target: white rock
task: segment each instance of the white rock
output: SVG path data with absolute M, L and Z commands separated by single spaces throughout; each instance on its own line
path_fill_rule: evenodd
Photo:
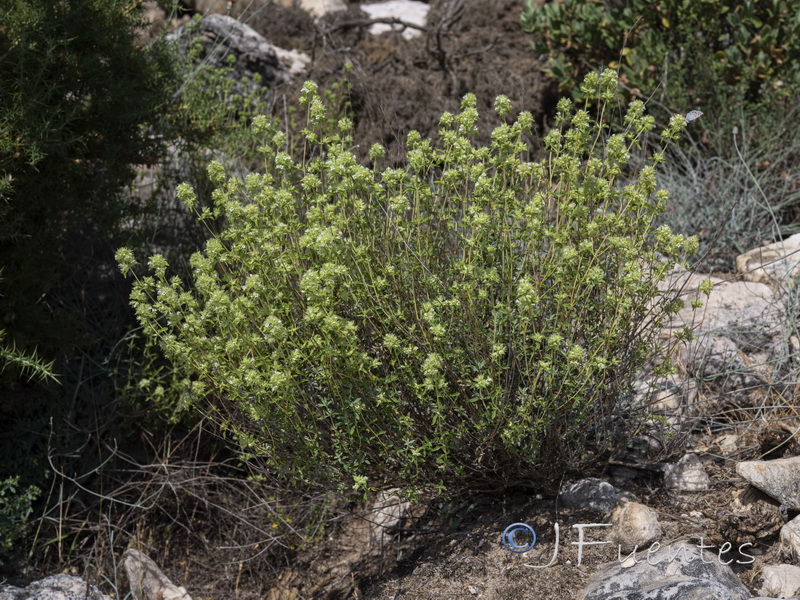
M 748 282 L 722 282 L 715 284 L 708 298 L 703 294 L 698 294 L 697 298 L 703 302 L 703 307 L 692 314 L 690 306 L 685 306 L 680 313 L 683 318 L 693 319 L 699 331 L 712 332 L 776 322 L 782 318 L 784 313 L 771 288 L 765 284 Z M 692 323 L 691 319 L 685 321 L 685 323 Z
M 665 469 L 664 482 L 666 488 L 673 491 L 680 492 L 692 492 L 707 491 L 710 486 L 710 480 L 702 463 L 696 455 L 691 453 L 685 455 L 675 464 L 666 465 Z
M 800 273 L 800 234 L 796 234 L 784 240 L 754 249 L 737 257 L 736 262 L 736 270 L 748 281 L 768 284 L 777 289 L 785 289 L 789 281 L 797 278 Z
M 131 589 L 131 594 L 135 600 L 152 600 L 156 599 L 167 600 L 193 600 L 184 587 L 173 584 L 169 579 L 160 569 L 153 560 L 136 549 L 128 548 L 123 555 L 123 564 Z
M 800 561 L 800 515 L 787 523 L 780 529 L 780 539 L 781 549 L 784 554 L 795 561 Z
M 714 439 L 714 442 L 724 454 L 737 450 L 739 447 L 739 436 L 735 434 L 730 433 L 728 434 L 724 434 Z
M 366 517 L 370 525 L 371 535 L 374 541 L 380 545 L 384 545 L 390 536 L 390 532 L 401 524 L 402 520 L 407 517 L 410 507 L 410 503 L 401 499 L 399 495 L 399 489 L 393 489 L 381 492 Z
M 359 8 L 368 14 L 371 19 L 390 19 L 395 18 L 414 25 L 426 27 L 429 4 L 415 0 L 388 0 L 388 1 L 372 4 L 363 4 Z M 394 29 L 398 31 L 402 29 L 401 25 L 379 24 L 373 24 L 369 30 L 371 34 L 378 35 L 388 32 Z M 421 35 L 421 30 L 414 28 L 406 27 L 401 34 L 404 39 L 409 40 Z
M 311 59 L 307 54 L 294 49 L 290 50 L 273 47 L 278 58 L 286 69 L 292 75 L 300 75 L 306 72 Z
M 0 586 L 0 599 L 5 600 L 112 600 L 109 596 L 105 595 L 93 584 L 88 583 L 79 577 L 63 574 L 48 577 L 32 583 L 23 589 L 11 586 Z
M 800 457 L 785 458 L 768 461 L 749 461 L 737 463 L 736 473 L 790 510 L 800 510 Z
M 344 10 L 347 8 L 344 0 L 299 0 L 298 5 L 307 12 L 313 16 L 318 17 L 333 12 Z M 287 6 L 291 6 L 294 0 L 278 0 L 280 4 Z
M 610 519 L 612 526 L 609 536 L 611 542 L 621 547 L 622 551 L 628 553 L 636 547 L 643 548 L 660 538 L 661 530 L 656 511 L 640 503 L 622 499 L 612 512 Z
M 775 566 L 764 566 L 761 572 L 763 584 L 758 593 L 763 596 L 771 596 L 784 599 L 795 598 L 800 590 L 800 567 L 784 564 Z
M 631 553 L 624 561 L 620 563 L 620 567 L 626 569 L 631 568 L 638 564 L 635 556 Z
M 261 35 L 248 25 L 226 15 L 210 14 L 201 20 L 197 27 L 197 37 L 203 47 L 203 63 L 209 66 L 220 68 L 230 68 L 231 72 L 226 77 L 234 81 L 234 90 L 240 93 L 260 89 L 254 84 L 244 85 L 242 80 L 246 78 L 251 80 L 257 75 L 261 78 L 261 86 L 269 86 L 276 82 L 286 82 L 292 80 L 283 64 L 279 59 L 273 45 Z M 184 53 L 188 52 L 189 42 L 195 37 L 192 28 L 184 26 L 164 37 L 166 41 L 176 44 L 176 48 Z M 228 62 L 232 56 L 233 62 Z
M 684 286 L 681 297 L 685 305 L 662 332 L 664 339 L 671 337 L 685 326 L 692 328 L 695 337 L 689 344 L 677 346 L 675 359 L 690 376 L 701 377 L 708 381 L 712 391 L 719 393 L 730 393 L 764 384 L 773 380 L 772 371 L 776 359 L 787 356 L 790 351 L 785 329 L 781 324 L 786 322 L 786 309 L 767 284 L 744 281 L 724 281 L 718 278 L 678 273 L 669 278 L 674 284 Z M 714 285 L 708 298 L 698 289 L 704 279 L 712 281 Z M 703 306 L 695 311 L 690 307 L 693 300 L 701 301 Z
M 696 414 L 698 389 L 697 382 L 693 379 L 687 380 L 677 374 L 671 374 L 663 377 L 652 377 L 636 382 L 634 405 L 644 407 L 654 415 L 663 416 L 670 425 L 676 425 Z

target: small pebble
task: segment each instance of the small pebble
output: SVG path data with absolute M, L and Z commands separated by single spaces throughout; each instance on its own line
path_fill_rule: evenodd
M 636 565 L 637 563 L 636 559 L 635 558 L 632 553 L 632 555 L 628 556 L 625 561 L 623 561 L 620 565 L 621 568 L 626 568 L 624 569 L 630 568 Z

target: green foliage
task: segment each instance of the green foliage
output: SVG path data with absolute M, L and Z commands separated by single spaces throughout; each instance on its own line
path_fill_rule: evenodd
M 162 141 L 144 127 L 154 121 L 169 100 L 174 82 L 170 56 L 160 44 L 145 48 L 137 47 L 135 36 L 141 17 L 140 3 L 133 0 L 9 0 L 0 10 L 0 156 L 0 193 L 0 258 L 7 284 L 0 313 L 10 337 L 24 347 L 36 340 L 47 349 L 76 346 L 80 323 L 70 322 L 63 310 L 57 317 L 43 297 L 66 281 L 82 276 L 87 266 L 75 258 L 87 243 L 111 236 L 132 208 L 120 199 L 120 190 L 132 180 L 133 165 L 156 160 Z
M 235 152 L 237 158 L 241 158 L 246 150 L 238 145 L 252 141 L 244 133 L 253 116 L 271 111 L 270 97 L 257 74 L 254 80 L 247 78 L 237 81 L 231 76 L 234 71 L 232 64 L 221 68 L 213 66 L 206 59 L 202 35 L 197 32 L 201 17 L 197 16 L 188 26 L 183 39 L 176 43 L 186 45 L 179 66 L 183 74 L 180 89 L 180 105 L 169 115 L 174 121 L 173 126 L 178 134 L 186 141 L 222 152 Z M 236 58 L 232 55 L 228 55 L 229 62 Z
M 13 548 L 16 541 L 24 534 L 32 508 L 32 503 L 40 495 L 40 490 L 32 485 L 22 490 L 19 486 L 19 477 L 12 477 L 0 481 L 0 556 L 7 555 Z
M 53 363 L 45 363 L 40 359 L 35 351 L 29 352 L 21 352 L 12 344 L 11 346 L 5 345 L 0 345 L 0 373 L 8 366 L 16 367 L 23 376 L 27 376 L 29 380 L 35 378 L 43 380 L 46 379 L 55 379 L 52 369 Z M 0 344 L 5 336 L 4 331 L 0 329 Z
M 131 299 L 147 337 L 157 341 L 182 376 L 183 407 L 208 414 L 239 440 L 243 450 L 267 463 L 269 475 L 291 486 L 346 484 L 363 491 L 384 484 L 443 485 L 475 479 L 507 484 L 546 478 L 588 459 L 608 442 L 611 422 L 635 372 L 659 352 L 654 337 L 665 317 L 680 305 L 656 285 L 697 242 L 652 226 L 667 201 L 667 192 L 656 190 L 655 172 L 664 154 L 654 153 L 639 170 L 630 168 L 631 153 L 655 125 L 638 100 L 630 105 L 623 132 L 606 136 L 605 107 L 615 99 L 615 73 L 588 76 L 582 91 L 603 106 L 596 120 L 567 100 L 560 101 L 556 127 L 545 137 L 546 158 L 535 163 L 524 159 L 534 118 L 528 112 L 494 130 L 490 148 L 473 143 L 478 116 L 473 95 L 465 96 L 460 113 L 441 116 L 441 149 L 411 132 L 405 169 L 366 169 L 351 154 L 350 121 L 342 118 L 337 134 L 320 132 L 329 115 L 312 82 L 305 85 L 300 102 L 309 110 L 304 159 L 296 160 L 286 151 L 286 135 L 271 130 L 267 118 L 255 118 L 252 131 L 261 141 L 262 169 L 243 180 L 227 176 L 219 163 L 209 165 L 215 205 L 202 207 L 190 185 L 178 186 L 178 197 L 204 221 L 219 220 L 224 225 L 191 260 L 191 284 L 167 273 L 171 267 L 161 254 L 149 258 L 150 275 L 137 277 Z M 123 247 L 116 255 L 123 273 L 136 271 L 135 253 Z M 676 115 L 662 135 L 666 144 L 676 138 L 686 122 Z M 495 109 L 505 119 L 511 103 L 499 96 Z M 384 150 L 376 144 L 370 155 L 378 165 Z
M 777 93 L 800 83 L 800 49 L 796 43 L 800 32 L 800 1 L 749 0 L 733 3 L 722 0 L 673 0 L 610 2 L 599 0 L 566 0 L 540 3 L 528 0 L 520 20 L 523 30 L 534 35 L 533 46 L 536 52 L 549 54 L 551 72 L 563 89 L 573 89 L 578 76 L 601 66 L 620 69 L 620 80 L 635 91 L 650 95 L 663 82 L 670 98 L 703 99 L 721 84 L 742 89 L 751 100 Z
M 175 187 L 180 183 L 190 184 L 196 196 L 197 208 L 214 205 L 211 198 L 213 190 L 206 169 L 212 155 L 224 163 L 226 169 L 236 172 L 246 172 L 258 167 L 262 159 L 258 149 L 263 143 L 250 129 L 256 116 L 263 136 L 270 137 L 279 131 L 278 118 L 263 116 L 273 111 L 273 96 L 256 75 L 254 80 L 234 78 L 232 66 L 216 67 L 210 64 L 197 29 L 200 20 L 197 16 L 177 43 L 186 46 L 177 63 L 181 76 L 178 105 L 159 123 L 175 142 L 180 164 L 174 169 L 168 164 L 159 164 L 155 176 L 156 182 L 145 199 L 151 207 L 145 214 L 154 222 L 138 226 L 149 234 L 150 245 L 139 245 L 139 252 L 157 246 L 169 259 L 174 258 L 189 273 L 184 257 L 197 250 L 216 226 L 208 221 L 200 223 L 175 202 Z M 157 416 L 171 422 L 187 419 L 187 413 L 179 410 L 185 394 L 180 384 L 180 375 L 152 342 L 132 335 L 126 347 L 135 364 L 119 393 L 131 404 L 154 416 L 153 406 L 159 408 Z M 342 79 L 320 92 L 330 108 L 326 114 L 326 122 L 319 127 L 325 132 L 335 132 L 339 119 L 350 114 L 349 92 L 351 85 L 347 78 L 352 66 L 346 63 Z M 299 119 L 296 102 L 284 105 L 287 151 L 299 159 L 306 149 L 296 141 L 304 137 L 299 133 L 305 126 L 305 118 Z M 149 399 L 159 398 L 155 405 Z

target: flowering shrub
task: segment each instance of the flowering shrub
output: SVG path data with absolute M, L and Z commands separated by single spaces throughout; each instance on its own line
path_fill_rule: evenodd
M 255 119 L 253 135 L 271 134 L 262 141 L 263 169 L 242 180 L 227 177 L 219 163 L 208 166 L 215 189 L 213 207 L 200 208 L 189 185 L 178 186 L 178 197 L 208 223 L 223 223 L 202 251 L 191 256 L 192 283 L 169 276 L 167 261 L 159 254 L 148 259 L 149 275 L 137 278 L 131 299 L 143 328 L 183 374 L 184 407 L 210 415 L 238 440 L 245 455 L 259 457 L 268 467 L 268 474 L 291 485 L 340 485 L 364 490 L 391 483 L 419 486 L 475 481 L 509 484 L 549 476 L 592 457 L 609 441 L 610 426 L 635 373 L 658 352 L 654 333 L 679 304 L 656 285 L 697 242 L 652 226 L 667 200 L 667 191 L 656 191 L 655 172 L 663 153 L 655 152 L 638 171 L 628 165 L 632 150 L 655 125 L 640 101 L 630 104 L 623 132 L 605 137 L 603 108 L 596 119 L 564 98 L 558 105 L 557 126 L 545 137 L 546 158 L 535 163 L 525 159 L 532 118 L 527 112 L 494 130 L 490 147 L 477 147 L 472 141 L 478 118 L 473 95 L 465 96 L 459 113 L 441 116 L 441 148 L 411 132 L 405 169 L 370 169 L 358 164 L 350 150 L 350 122 L 343 118 L 335 135 L 319 135 L 327 114 L 313 83 L 306 84 L 300 101 L 308 110 L 305 159 L 296 162 L 285 150 L 285 136 L 268 128 L 266 119 Z M 586 77 L 583 92 L 603 105 L 615 98 L 616 76 L 608 71 Z M 124 272 L 136 272 L 134 253 L 123 247 L 116 256 Z M 677 137 L 686 122 L 676 115 L 662 135 L 665 144 Z M 509 99 L 500 96 L 495 108 L 503 119 L 510 113 Z M 379 166 L 384 149 L 376 144 L 370 158 Z

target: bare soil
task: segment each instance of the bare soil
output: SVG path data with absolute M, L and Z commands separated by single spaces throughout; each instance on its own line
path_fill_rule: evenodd
M 501 497 L 474 496 L 453 521 L 438 522 L 440 530 L 432 534 L 392 571 L 363 581 L 361 585 L 362 598 L 369 600 L 472 598 L 487 600 L 511 600 L 517 598 L 538 598 L 550 600 L 574 600 L 600 565 L 625 559 L 628 555 L 613 544 L 584 546 L 580 564 L 578 560 L 578 532 L 573 525 L 608 523 L 607 517 L 589 511 L 560 508 L 556 497 L 521 492 Z M 633 492 L 638 500 L 658 511 L 663 534 L 660 544 L 686 539 L 695 544 L 714 545 L 714 549 L 705 551 L 714 560 L 720 544 L 729 541 L 737 548 L 736 540 L 729 540 L 718 525 L 728 510 L 731 497 L 738 492 L 731 465 L 709 463 L 710 470 L 721 476 L 707 493 L 672 495 L 663 490 L 660 478 L 643 471 L 634 479 L 621 482 L 623 488 Z M 746 539 L 755 545 L 744 550 L 757 558 L 753 564 L 736 566 L 736 560 L 746 564 L 753 559 L 733 552 L 722 557 L 725 562 L 732 560 L 741 579 L 753 591 L 753 580 L 766 559 L 774 558 L 771 544 L 776 535 L 761 539 L 751 536 Z M 510 552 L 502 543 L 503 530 L 513 523 L 527 523 L 537 532 L 537 543 L 529 552 L 517 554 Z M 585 528 L 585 542 L 603 542 L 607 540 L 608 528 Z M 556 546 L 555 523 L 559 523 L 559 540 Z

